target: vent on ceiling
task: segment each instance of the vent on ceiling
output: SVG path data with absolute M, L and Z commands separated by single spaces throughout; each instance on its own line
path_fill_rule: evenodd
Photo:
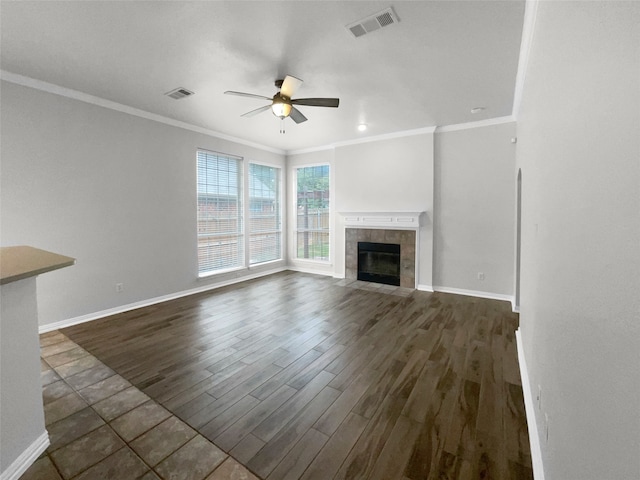
M 180 87 L 164 94 L 174 99 L 181 99 L 190 96 L 194 94 L 195 93 L 184 88 Z
M 346 26 L 347 29 L 357 38 L 386 26 L 399 22 L 399 19 L 391 7 L 390 7 L 382 11 L 367 17 L 361 20 Z

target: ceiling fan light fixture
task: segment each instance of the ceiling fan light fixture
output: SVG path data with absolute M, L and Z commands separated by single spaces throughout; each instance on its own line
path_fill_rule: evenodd
M 292 106 L 288 98 L 278 94 L 274 96 L 273 101 L 271 108 L 274 115 L 282 119 L 286 118 L 291 114 Z
M 290 104 L 282 103 L 274 103 L 271 107 L 274 115 L 280 118 L 285 118 L 289 116 L 291 112 L 292 107 Z

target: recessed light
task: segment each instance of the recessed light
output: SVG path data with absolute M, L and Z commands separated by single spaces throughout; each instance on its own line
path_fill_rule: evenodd
M 363 123 L 358 125 L 357 129 L 362 132 L 367 130 L 367 125 Z
M 471 109 L 471 113 L 474 114 L 480 113 L 481 112 L 487 108 L 485 107 L 475 107 Z

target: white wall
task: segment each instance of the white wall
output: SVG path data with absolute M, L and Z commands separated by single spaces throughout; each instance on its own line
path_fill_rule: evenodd
M 513 295 L 514 243 L 515 213 L 514 206 L 516 189 L 515 146 L 510 140 L 517 134 L 515 122 L 452 131 L 435 132 L 435 160 L 434 277 L 434 286 L 485 293 L 490 296 L 509 297 Z M 484 274 L 484 280 L 477 279 L 480 272 Z
M 37 322 L 38 308 L 36 301 L 36 276 L 0 286 L 0 346 L 0 478 L 18 478 L 15 474 L 24 472 L 28 467 L 48 445 L 48 437 L 45 427 L 42 396 L 42 383 L 40 374 L 38 330 Z
M 209 285 L 258 272 L 261 268 L 197 280 L 196 233 L 196 151 L 199 147 L 284 166 L 284 156 L 37 90 L 4 82 L 1 89 L 2 121 L 1 235 L 0 242 L 3 246 L 26 244 L 78 258 L 73 268 L 50 273 L 40 280 L 38 292 L 41 325 L 79 317 L 120 306 Z M 124 283 L 124 291 L 116 294 L 115 283 Z M 284 267 L 284 261 L 267 268 Z
M 520 327 L 531 390 L 542 388 L 541 409 L 535 408 L 546 479 L 571 480 L 627 480 L 640 478 L 640 43 L 640 2 L 549 2 L 539 2 L 535 30 L 518 123 L 517 159 L 522 170 L 523 198 L 521 304 Z M 545 412 L 549 418 L 548 441 L 544 425 Z
M 426 211 L 424 222 L 420 229 L 419 266 L 417 273 L 417 282 L 419 286 L 430 288 L 432 284 L 433 238 L 433 133 L 422 133 L 414 135 L 336 147 L 335 152 L 336 212 L 413 212 Z M 345 268 L 344 248 L 345 242 L 345 225 L 337 218 L 335 235 L 336 255 L 336 276 L 344 276 Z
M 512 162 L 513 123 L 437 134 L 435 176 L 434 172 L 434 134 L 422 132 L 287 156 L 285 173 L 287 218 L 294 218 L 292 173 L 294 166 L 323 163 L 331 164 L 333 232 L 331 261 L 327 264 L 296 260 L 292 254 L 293 226 L 285 230 L 288 255 L 284 262 L 198 281 L 195 248 L 195 149 L 200 147 L 284 166 L 284 156 L 3 81 L 2 88 L 2 216 L 0 242 L 4 245 L 29 244 L 78 258 L 75 268 L 54 273 L 42 279 L 39 294 L 41 326 L 84 317 L 146 300 L 213 285 L 288 265 L 294 269 L 344 276 L 344 226 L 339 211 L 427 211 L 420 232 L 420 253 L 417 283 L 422 288 L 437 286 L 511 296 L 513 285 L 513 218 L 514 184 Z M 115 283 L 124 283 L 124 292 L 116 293 Z M 483 283 L 476 278 L 479 271 L 486 273 Z M 434 253 L 434 218 L 437 223 Z

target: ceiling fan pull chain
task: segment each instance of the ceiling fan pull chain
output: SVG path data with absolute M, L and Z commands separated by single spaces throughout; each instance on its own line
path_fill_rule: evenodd
M 284 118 L 281 118 L 281 125 L 280 132 L 281 134 L 285 134 L 285 125 Z

